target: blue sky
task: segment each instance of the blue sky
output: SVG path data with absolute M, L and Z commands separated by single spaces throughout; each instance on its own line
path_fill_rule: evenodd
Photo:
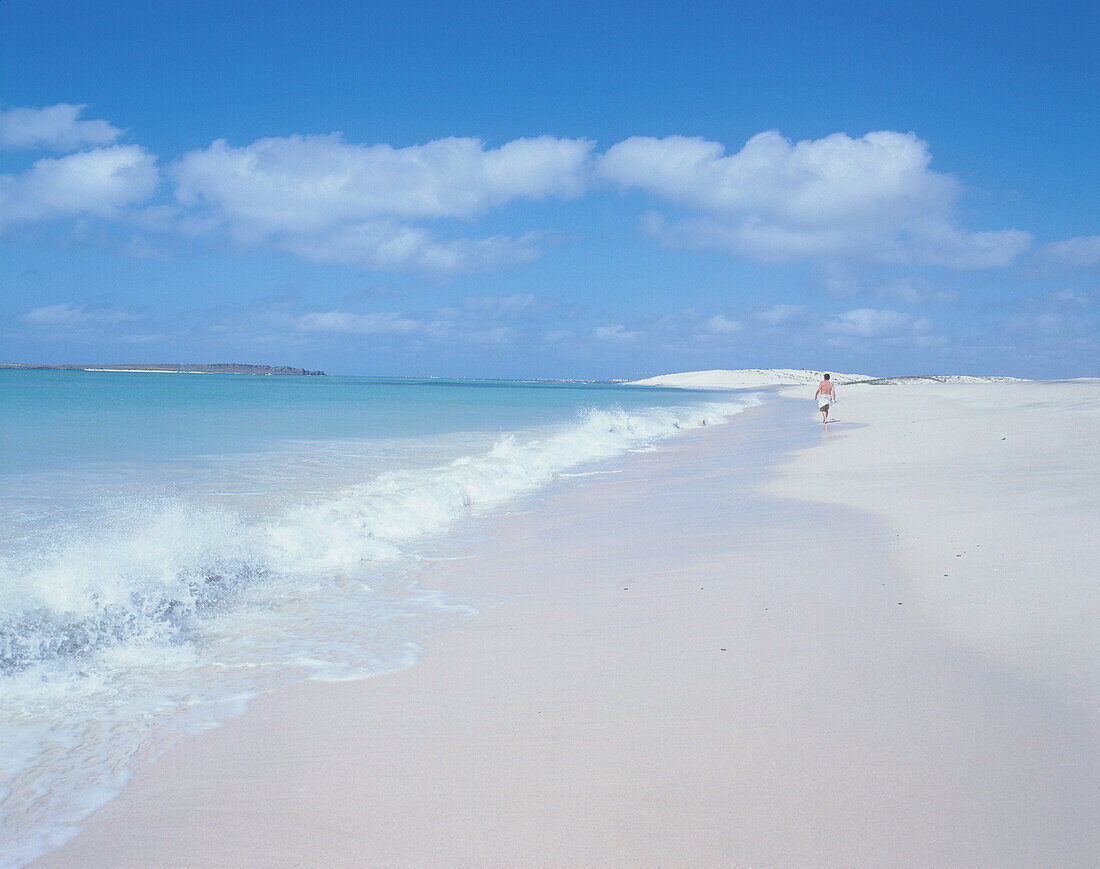
M 0 5 L 0 281 L 0 361 L 80 362 L 239 361 L 297 365 L 348 374 L 618 378 L 700 368 L 801 367 L 882 374 L 973 373 L 1043 378 L 1100 375 L 1100 132 L 1097 4 L 663 3 L 111 3 L 47 2 Z

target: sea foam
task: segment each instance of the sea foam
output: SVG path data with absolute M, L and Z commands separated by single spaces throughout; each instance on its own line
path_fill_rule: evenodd
M 250 524 L 233 512 L 169 499 L 136 501 L 116 511 L 112 528 L 64 535 L 34 554 L 0 560 L 0 670 L 8 672 L 55 659 L 86 659 L 100 649 L 128 640 L 159 644 L 184 640 L 204 616 L 231 608 L 245 590 L 277 575 L 306 574 L 395 561 L 403 555 L 402 541 L 445 531 L 456 519 L 472 511 L 483 510 L 540 487 L 565 470 L 613 456 L 698 425 L 704 418 L 716 422 L 746 406 L 742 402 L 639 412 L 591 410 L 577 424 L 537 435 L 504 434 L 487 453 L 460 457 L 443 466 L 388 471 L 333 496 L 301 504 L 262 524 Z
M 410 586 L 402 576 L 417 556 L 419 540 L 443 533 L 462 517 L 492 511 L 518 496 L 539 490 L 558 475 L 641 448 L 706 422 L 714 424 L 758 401 L 751 395 L 728 401 L 640 410 L 591 409 L 569 424 L 499 435 L 491 447 L 430 466 L 393 467 L 362 482 L 310 498 L 258 519 L 205 501 L 180 497 L 142 498 L 114 505 L 95 526 L 83 531 L 59 530 L 47 544 L 0 559 L 0 668 L 6 700 L 0 739 L 9 749 L 1 784 L 6 816 L 0 831 L 1 866 L 17 866 L 71 836 L 79 819 L 117 793 L 137 760 L 157 755 L 176 735 L 213 725 L 253 694 L 306 678 L 349 678 L 409 665 L 415 659 L 416 641 L 441 620 L 472 611 L 473 605 Z

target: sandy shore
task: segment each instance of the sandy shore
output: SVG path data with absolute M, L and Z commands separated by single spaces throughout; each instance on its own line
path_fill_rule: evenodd
M 1078 694 L 1095 621 L 1047 671 L 1030 666 L 1052 649 L 1038 638 L 1020 655 L 995 613 L 984 620 L 924 575 L 960 544 L 960 526 L 989 555 L 950 563 L 976 588 L 1018 561 L 1011 531 L 1034 513 L 1094 510 L 1085 528 L 1096 528 L 1095 498 L 1071 482 L 1072 504 L 1060 497 L 1061 484 L 1096 472 L 1096 462 L 1075 447 L 1096 429 L 1074 428 L 1095 409 L 1096 383 L 1079 391 L 1026 393 L 1053 406 L 1026 416 L 989 386 L 955 402 L 909 395 L 899 400 L 841 391 L 837 423 L 825 434 L 811 402 L 775 402 L 626 461 L 624 471 L 559 490 L 532 512 L 499 518 L 463 560 L 439 561 L 426 568 L 421 583 L 448 590 L 504 594 L 508 601 L 427 642 L 421 662 L 404 671 L 349 684 L 310 683 L 260 699 L 248 714 L 184 743 L 137 775 L 121 797 L 89 818 L 84 832 L 35 866 L 1018 866 L 1087 865 L 1099 848 L 1097 722 Z M 978 434 L 1008 446 L 1028 427 L 1031 438 L 1057 446 L 1046 458 L 1029 439 L 1006 467 L 1033 467 L 1008 494 L 984 478 Z M 1059 566 L 1089 573 L 1097 552 L 1093 533 L 1060 556 Z M 905 428 L 937 449 L 898 446 Z M 1017 591 L 1048 576 L 1016 573 Z M 1075 585 L 1087 613 L 1096 593 Z M 1015 428 L 991 433 L 993 418 Z
M 941 383 L 903 380 L 894 384 L 843 386 L 820 448 L 802 454 L 768 485 L 771 493 L 863 508 L 887 519 L 925 612 L 957 639 L 1076 704 L 1100 727 L 1100 531 L 1100 379 L 1050 382 Z M 784 395 L 806 398 L 815 388 L 785 388 Z

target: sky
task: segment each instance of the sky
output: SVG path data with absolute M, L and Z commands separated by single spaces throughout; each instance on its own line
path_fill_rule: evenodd
M 293 365 L 337 374 L 509 378 L 628 378 L 710 368 L 790 367 L 885 375 L 945 373 L 1050 378 L 1100 376 L 1100 6 L 1094 3 L 565 2 L 196 2 L 4 0 L 0 16 L 0 361 L 52 363 L 242 362 Z

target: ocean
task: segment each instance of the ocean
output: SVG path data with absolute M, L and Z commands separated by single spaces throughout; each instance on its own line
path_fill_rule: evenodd
M 619 384 L 69 371 L 0 370 L 0 803 L 0 867 L 20 866 L 76 834 L 81 819 L 117 794 L 137 765 L 154 759 L 182 736 L 208 728 L 245 709 L 250 697 L 307 679 L 356 679 L 415 664 L 420 639 L 499 600 L 456 599 L 417 585 L 416 564 L 461 545 L 461 534 L 490 533 L 494 515 L 529 507 L 553 487 L 582 484 L 587 475 L 613 473 L 622 457 L 707 423 L 717 424 L 759 401 L 753 393 L 637 387 Z

